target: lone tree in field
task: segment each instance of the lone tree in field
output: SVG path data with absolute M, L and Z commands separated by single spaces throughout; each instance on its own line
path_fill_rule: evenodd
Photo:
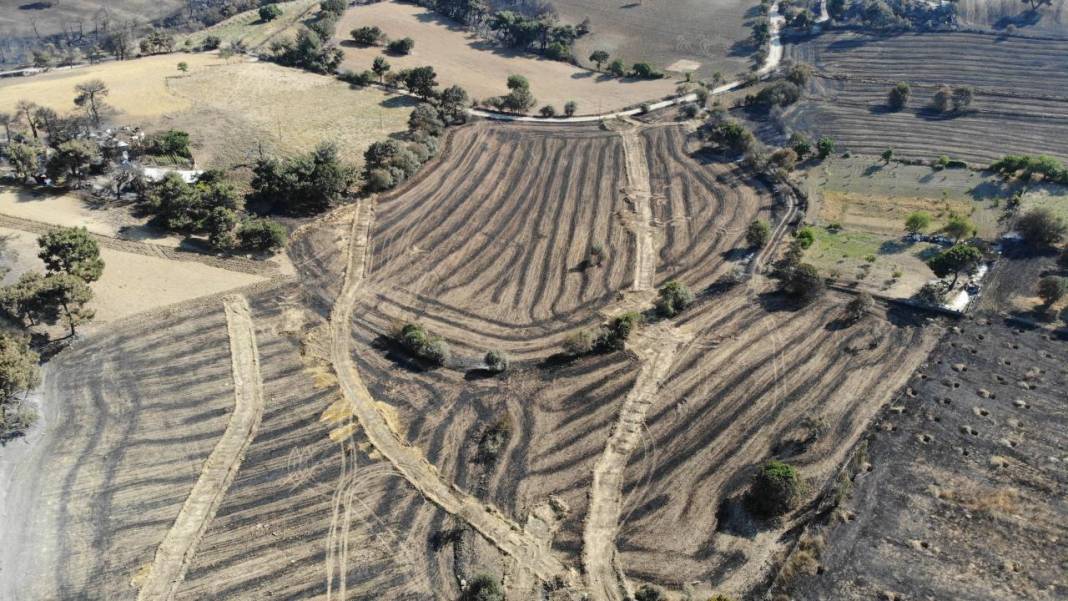
M 387 51 L 394 54 L 401 55 L 409 55 L 414 48 L 416 42 L 410 37 L 403 38 L 391 41 L 387 46 Z
M 954 215 L 949 218 L 946 225 L 944 226 L 943 231 L 957 242 L 964 238 L 974 235 L 976 231 L 974 224 L 964 217 Z
M 676 316 L 689 306 L 694 300 L 694 295 L 687 286 L 675 280 L 670 280 L 664 286 L 659 289 L 659 296 L 655 305 L 657 311 L 661 316 L 670 318 Z
M 463 592 L 461 601 L 504 601 L 504 594 L 497 579 L 487 574 L 479 574 L 474 577 Z
M 610 64 L 607 71 L 616 77 L 623 77 L 626 73 L 626 67 L 624 62 L 619 59 L 614 59 Z
M 906 82 L 900 82 L 891 88 L 888 94 L 887 103 L 890 108 L 894 110 L 901 110 L 905 108 L 911 96 L 911 86 Z
M 98 242 L 89 233 L 85 227 L 54 229 L 39 237 L 37 241 L 40 249 L 38 256 L 44 263 L 49 274 L 64 273 L 78 277 L 87 283 L 95 282 L 101 277 L 104 267 L 104 262 L 100 257 Z
M 415 356 L 437 365 L 443 365 L 448 360 L 450 353 L 447 343 L 439 337 L 432 336 L 421 324 L 409 323 L 404 325 L 398 334 L 398 342 Z
M 921 211 L 916 211 L 909 214 L 905 221 L 905 230 L 911 234 L 917 234 L 926 230 L 929 226 L 931 222 L 931 217 L 927 212 Z
M 802 494 L 802 482 L 796 468 L 786 463 L 776 460 L 772 460 L 763 465 L 756 474 L 747 498 L 750 507 L 757 513 L 765 517 L 773 517 L 781 515 L 790 511 L 796 507 Z
M 608 350 L 622 350 L 630 336 L 642 324 L 642 317 L 640 313 L 634 312 L 627 312 L 611 320 L 602 335 L 600 343 Z
M 574 100 L 570 100 L 564 103 L 564 113 L 566 117 L 572 117 L 576 113 L 578 104 Z
M 869 293 L 862 291 L 850 300 L 846 306 L 846 314 L 848 322 L 855 323 L 861 320 L 874 306 L 874 301 L 872 297 Z
M 893 158 L 894 152 L 892 148 L 888 148 L 882 152 L 881 157 L 887 166 Z
M 770 237 L 770 226 L 767 221 L 758 219 L 751 222 L 747 229 L 746 240 L 749 246 L 753 248 L 761 248 L 766 245 Z
M 99 79 L 95 79 L 76 85 L 75 89 L 77 93 L 74 100 L 76 105 L 85 109 L 94 126 L 99 127 L 101 120 L 101 114 L 106 106 L 103 99 L 109 94 L 109 90 L 104 82 Z
M 366 26 L 351 30 L 350 34 L 353 40 L 357 45 L 366 46 L 376 45 L 384 38 L 384 34 L 381 29 L 376 26 Z
M 589 58 L 590 61 L 596 64 L 598 71 L 602 70 L 604 63 L 607 63 L 610 59 L 610 55 L 606 51 L 600 50 L 592 52 Z
M 1026 4 L 1030 4 L 1032 12 L 1036 11 L 1044 5 L 1047 6 L 1052 6 L 1052 0 L 1021 0 L 1022 3 Z
M 1043 248 L 1052 246 L 1061 241 L 1065 236 L 1067 228 L 1062 219 L 1054 214 L 1047 208 L 1037 208 L 1029 211 L 1018 219 L 1015 228 L 1020 234 L 1024 241 L 1036 248 Z
M 1056 276 L 1046 276 L 1039 281 L 1037 291 L 1039 297 L 1043 300 L 1044 306 L 1048 309 L 1065 295 L 1068 290 L 1068 279 Z
M 943 278 L 953 274 L 953 280 L 950 285 L 951 289 L 957 283 L 960 273 L 973 270 L 982 259 L 982 252 L 975 246 L 968 244 L 958 244 L 942 252 L 928 260 L 927 264 L 937 277 Z
M 969 107 L 974 97 L 974 89 L 969 86 L 960 86 L 952 88 L 947 85 L 941 85 L 933 97 L 933 105 L 936 110 L 941 113 L 960 113 Z

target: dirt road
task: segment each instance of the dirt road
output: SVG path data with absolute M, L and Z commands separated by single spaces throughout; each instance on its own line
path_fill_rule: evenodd
M 238 471 L 247 449 L 258 429 L 264 410 L 263 386 L 260 373 L 258 351 L 248 303 L 243 296 L 233 295 L 224 299 L 231 353 L 232 370 L 235 392 L 235 406 L 226 430 L 205 463 L 198 479 L 175 521 L 158 548 L 153 562 L 138 595 L 138 601 L 172 600 L 183 578 L 200 540 L 211 521 Z
M 443 480 L 421 451 L 405 443 L 391 427 L 362 380 L 352 357 L 352 314 L 366 271 L 373 209 L 370 201 L 362 200 L 357 207 L 351 234 L 349 260 L 343 289 L 335 304 L 331 315 L 332 361 L 341 391 L 371 443 L 424 497 L 451 514 L 465 521 L 503 552 L 514 558 L 522 571 L 531 573 L 542 581 L 551 582 L 558 576 L 567 577 L 567 568 L 552 555 L 547 542 L 530 535 L 494 508 L 481 502 Z
M 648 166 L 644 143 L 640 134 L 641 130 L 638 124 L 629 120 L 625 120 L 632 125 L 621 131 L 625 156 L 626 173 L 628 182 L 627 195 L 632 202 L 635 216 L 631 229 L 635 239 L 636 250 L 633 280 L 631 289 L 637 291 L 653 289 L 656 270 L 656 252 L 654 230 L 652 223 L 651 190 Z
M 663 322 L 636 334 L 627 346 L 643 360 L 635 385 L 624 400 L 617 419 L 603 453 L 594 468 L 589 507 L 584 528 L 582 557 L 590 595 L 596 600 L 617 601 L 633 598 L 618 556 L 616 542 L 623 502 L 624 471 L 630 456 L 641 440 L 647 410 L 655 403 L 657 392 L 668 374 L 678 350 L 693 336 L 667 322 Z

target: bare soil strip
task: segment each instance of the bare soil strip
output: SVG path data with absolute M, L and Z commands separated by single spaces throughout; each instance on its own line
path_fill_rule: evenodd
M 637 334 L 634 341 L 627 346 L 643 360 L 635 385 L 625 398 L 603 453 L 594 468 L 589 505 L 583 535 L 583 560 L 589 592 L 593 599 L 620 601 L 633 598 L 617 553 L 616 542 L 623 502 L 624 471 L 630 456 L 641 441 L 645 418 L 648 409 L 655 402 L 657 392 L 668 374 L 680 346 L 690 339 L 691 335 L 665 322 Z
M 637 291 L 649 290 L 653 289 L 656 270 L 656 251 L 654 231 L 652 223 L 651 190 L 647 158 L 639 127 L 631 127 L 621 130 L 625 155 L 625 164 L 628 183 L 627 196 L 632 201 L 637 220 L 632 229 L 636 243 L 636 257 L 633 282 L 631 289 Z
M 138 600 L 169 600 L 174 597 L 202 537 L 239 469 L 246 450 L 255 436 L 264 411 L 263 385 L 260 374 L 258 350 L 249 307 L 244 296 L 232 295 L 224 299 L 231 353 L 232 369 L 235 392 L 235 407 L 226 430 L 205 463 L 200 475 L 177 518 L 158 548 L 149 573 L 138 595 Z
M 448 512 L 464 520 L 503 552 L 515 558 L 521 570 L 532 573 L 542 581 L 551 581 L 558 576 L 566 576 L 566 567 L 554 557 L 546 543 L 529 534 L 490 505 L 484 504 L 443 480 L 421 451 L 404 443 L 381 412 L 360 376 L 352 356 L 352 314 L 366 271 L 373 210 L 371 203 L 365 200 L 359 203 L 353 223 L 348 266 L 344 287 L 335 304 L 331 315 L 332 361 L 341 390 L 371 443 L 424 497 Z

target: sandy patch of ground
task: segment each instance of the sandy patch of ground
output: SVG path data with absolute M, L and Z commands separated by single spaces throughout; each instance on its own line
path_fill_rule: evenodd
M 100 252 L 106 266 L 102 278 L 92 285 L 95 296 L 91 306 L 97 311 L 94 323 L 100 324 L 157 307 L 176 303 L 263 281 L 265 277 L 229 271 L 190 261 L 176 261 L 102 248 Z M 13 281 L 24 272 L 33 269 L 44 270 L 43 263 L 36 258 L 38 250 L 35 234 L 0 227 L 0 236 L 6 240 L 8 251 L 4 253 L 4 262 L 9 263 L 10 251 L 17 253 L 17 257 L 5 279 L 5 283 Z
M 337 29 L 339 40 L 343 42 L 346 58 L 342 68 L 358 71 L 368 70 L 376 56 L 385 56 L 395 70 L 426 65 L 433 66 L 442 85 L 456 84 L 466 89 L 472 98 L 482 99 L 507 93 L 506 80 L 510 74 L 527 76 L 539 106 L 552 103 L 559 112 L 567 100 L 578 102 L 578 114 L 601 113 L 674 94 L 675 82 L 670 79 L 650 81 L 622 81 L 610 78 L 563 63 L 507 50 L 473 36 L 455 23 L 419 6 L 388 1 L 351 8 L 344 16 Z M 392 38 L 410 37 L 415 40 L 414 51 L 408 56 L 383 55 L 383 47 L 363 48 L 344 42 L 355 27 L 376 25 Z
M 140 121 L 167 113 L 185 110 L 192 106 L 191 100 L 173 95 L 168 89 L 167 79 L 181 75 L 176 66 L 180 62 L 186 62 L 193 74 L 210 65 L 218 65 L 226 63 L 214 54 L 174 54 L 149 57 L 134 60 L 109 62 L 72 70 L 57 71 L 27 78 L 12 78 L 0 80 L 0 111 L 11 113 L 19 100 L 28 100 L 51 108 L 63 114 L 77 109 L 73 102 L 76 85 L 94 79 L 101 79 L 108 85 L 110 92 L 105 102 L 117 111 L 115 117 L 123 123 L 136 124 Z

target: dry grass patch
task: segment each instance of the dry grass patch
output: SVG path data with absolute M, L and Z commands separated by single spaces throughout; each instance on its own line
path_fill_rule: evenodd
M 187 62 L 192 75 L 209 66 L 225 64 L 218 56 L 211 54 L 174 54 L 149 57 L 134 60 L 109 62 L 70 70 L 63 70 L 26 78 L 0 79 L 0 112 L 12 112 L 19 100 L 29 100 L 62 113 L 74 111 L 75 85 L 94 79 L 102 79 L 111 90 L 105 102 L 116 110 L 113 116 L 120 122 L 135 124 L 141 121 L 189 109 L 193 104 L 191 100 L 173 94 L 168 87 L 168 81 L 181 75 L 176 66 L 180 62 Z

